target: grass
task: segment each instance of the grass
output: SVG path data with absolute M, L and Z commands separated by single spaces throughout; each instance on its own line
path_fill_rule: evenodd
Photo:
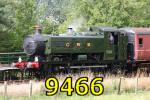
M 86 96 L 79 96 L 74 94 L 73 96 L 59 95 L 51 96 L 51 97 L 43 95 L 35 95 L 30 98 L 28 97 L 9 97 L 8 100 L 30 100 L 28 99 L 33 100 L 149 100 L 150 98 L 150 93 L 143 93 L 137 94 L 131 93 L 128 93 L 120 95 L 112 94 L 107 95 L 95 96 L 90 95 Z M 4 99 L 4 97 L 0 97 L 0 100 Z
M 150 94 L 149 92 L 149 97 L 145 92 L 144 94 L 142 93 L 137 95 L 133 94 L 127 94 L 129 93 L 133 93 L 135 92 L 136 82 L 136 78 L 134 77 L 122 79 L 121 90 L 121 94 L 124 94 L 122 95 L 116 95 L 117 93 L 118 88 L 119 80 L 121 76 L 114 76 L 106 75 L 103 82 L 104 87 L 105 91 L 104 90 L 104 95 L 97 97 L 95 97 L 90 94 L 87 94 L 90 96 L 83 97 L 90 100 L 89 98 L 91 98 L 93 100 L 92 98 L 96 99 L 97 100 L 97 98 L 103 98 L 107 100 L 110 97 L 111 100 L 111 97 L 120 98 L 120 99 L 124 97 L 127 98 L 131 96 L 131 98 L 134 97 L 142 95 L 138 98 L 143 98 L 143 96 L 148 97 L 150 98 Z M 29 94 L 29 88 L 30 90 L 29 84 L 25 83 L 21 83 L 23 84 L 12 84 L 8 85 L 7 90 L 9 98 L 10 97 L 14 97 L 14 98 L 19 100 L 22 99 L 27 99 Z M 60 95 L 55 95 L 57 96 L 51 97 L 47 97 L 45 96 L 45 88 L 44 81 L 40 81 L 40 82 L 33 81 L 33 95 L 32 99 L 38 100 L 38 98 L 46 98 L 44 99 L 50 98 L 54 98 L 56 97 L 58 100 L 61 99 L 69 98 L 74 100 L 74 98 L 81 98 L 81 100 L 82 100 L 82 97 L 74 95 L 75 96 L 70 97 L 66 97 L 66 94 L 60 93 Z M 65 74 L 56 75 L 57 79 L 58 79 L 60 84 L 58 85 L 61 85 L 67 76 L 71 76 L 73 79 L 73 87 L 74 85 L 76 80 L 80 77 L 88 77 L 89 79 L 88 85 L 89 84 L 91 80 L 95 77 L 101 77 L 102 75 L 103 74 L 98 74 L 94 75 L 93 73 L 86 71 L 79 74 L 69 74 L 63 75 Z M 150 77 L 140 77 L 138 81 L 138 91 L 143 91 L 150 92 Z M 4 92 L 4 88 L 3 84 L 0 84 L 0 96 L 2 96 Z M 36 95 L 38 94 L 44 94 L 44 95 Z M 21 97 L 21 96 L 27 96 L 22 98 Z M 16 95 L 18 98 L 15 98 Z M 0 97 L 1 100 L 3 98 L 1 97 Z M 21 99 L 18 99 L 19 97 Z M 132 99 L 135 100 L 137 99 Z M 128 99 L 130 100 L 130 98 Z M 117 98 L 116 100 L 118 100 Z

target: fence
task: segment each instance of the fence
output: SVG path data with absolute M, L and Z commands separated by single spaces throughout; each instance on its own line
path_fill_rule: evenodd
M 4 100 L 7 100 L 8 96 L 7 91 L 8 93 L 8 82 L 6 80 L 4 83 Z M 28 82 L 29 87 L 28 90 L 28 94 L 30 98 L 32 95 L 32 84 L 33 84 L 31 80 Z
M 118 86 L 118 92 L 117 93 L 118 95 L 122 93 L 121 92 L 120 89 L 121 91 L 122 80 L 126 80 L 125 79 L 124 77 L 120 77 L 119 83 Z M 138 76 L 136 79 L 135 89 L 135 93 L 139 92 L 138 91 Z
M 35 88 L 39 88 L 41 84 L 38 83 L 38 84 L 34 82 L 34 84 L 31 80 L 26 83 L 27 87 L 28 88 L 20 87 L 26 89 L 27 91 L 28 96 L 30 97 L 36 93 L 32 92 L 35 91 Z M 119 95 L 123 93 L 124 90 L 125 91 L 124 89 L 123 91 L 122 85 L 123 85 L 123 81 L 127 79 L 123 77 L 120 77 L 118 81 L 116 82 L 118 83 L 116 91 L 113 92 L 113 94 L 118 94 Z M 138 78 L 134 78 L 135 81 L 134 84 L 135 82 L 134 86 L 135 84 L 134 91 L 131 93 L 137 93 L 135 94 L 139 93 L 142 93 L 139 88 L 140 82 L 143 82 L 138 80 L 141 78 L 136 77 Z M 9 91 L 8 86 L 9 82 L 5 81 L 3 85 L 3 90 L 4 88 L 3 93 L 5 98 L 8 98 L 9 94 L 8 96 L 8 89 Z M 45 87 L 44 86 L 46 85 L 43 85 L 42 90 L 43 88 L 45 92 Z M 44 81 L 42 81 L 42 84 L 44 84 Z M 24 91 L 26 90 L 21 90 Z M 21 92 L 20 90 L 19 92 Z M 39 92 L 41 92 L 40 90 Z
M 24 52 L 13 52 L 11 53 L 0 53 L 0 64 L 11 64 L 12 62 L 16 62 L 18 59 L 20 55 L 23 60 L 27 60 L 28 57 L 27 56 Z

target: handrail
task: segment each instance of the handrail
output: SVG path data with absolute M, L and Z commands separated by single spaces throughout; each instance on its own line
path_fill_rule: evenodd
M 0 53 L 0 55 L 2 55 L 5 54 L 3 55 L 10 54 L 25 54 L 25 52 L 12 52 L 10 53 Z

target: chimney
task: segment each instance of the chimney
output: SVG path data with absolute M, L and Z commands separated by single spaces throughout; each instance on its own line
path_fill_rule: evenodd
M 42 30 L 42 27 L 40 25 L 36 25 L 33 27 L 35 31 L 35 34 L 41 34 Z

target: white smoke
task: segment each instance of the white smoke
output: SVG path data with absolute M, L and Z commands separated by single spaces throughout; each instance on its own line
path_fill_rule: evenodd
M 73 20 L 73 21 L 69 26 L 69 28 L 73 28 L 74 31 L 78 31 L 78 29 L 82 27 L 85 21 L 86 20 L 82 17 L 80 17 L 78 18 Z

